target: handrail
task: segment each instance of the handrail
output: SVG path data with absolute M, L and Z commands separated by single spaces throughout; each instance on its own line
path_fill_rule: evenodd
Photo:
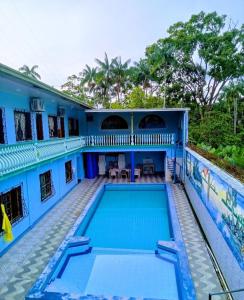
M 244 288 L 239 289 L 230 291 L 218 292 L 213 293 L 209 293 L 209 300 L 212 300 L 212 296 L 223 295 L 229 294 L 231 295 L 232 293 L 243 292 L 244 292 Z
M 134 145 L 138 146 L 151 145 L 171 145 L 175 143 L 175 134 L 173 133 L 153 133 L 149 134 L 118 134 L 96 135 L 90 135 L 85 137 L 85 142 L 87 147 L 94 146 L 121 146 Z
M 73 138 L 68 138 L 51 140 L 47 140 L 39 142 L 33 142 L 10 144 L 0 146 L 0 178 L 8 174 L 30 166 L 47 160 L 52 159 L 63 154 L 71 152 L 79 149 L 85 146 L 84 137 L 71 137 Z
M 0 145 L 0 179 L 6 176 L 7 174 L 16 172 L 22 169 L 29 168 L 33 165 L 52 159 L 69 152 L 76 151 L 85 147 L 92 147 L 96 146 L 100 147 L 121 146 L 142 146 L 147 145 L 152 146 L 171 145 L 175 144 L 175 133 L 152 133 L 150 134 L 129 134 L 85 136 L 56 139 L 50 139 L 42 141 L 26 142 L 20 142 L 13 144 Z

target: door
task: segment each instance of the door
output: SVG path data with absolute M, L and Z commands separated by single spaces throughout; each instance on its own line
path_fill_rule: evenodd
M 60 128 L 61 132 L 60 133 L 60 137 L 63 138 L 65 137 L 65 128 L 64 121 L 64 117 L 60 117 Z
M 43 128 L 42 115 L 41 113 L 37 113 L 36 116 L 36 126 L 37 136 L 37 140 L 43 140 Z

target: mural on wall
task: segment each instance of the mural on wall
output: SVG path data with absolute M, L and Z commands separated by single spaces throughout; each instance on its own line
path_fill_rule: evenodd
M 187 158 L 186 173 L 190 181 L 194 187 L 205 206 L 209 212 L 216 225 L 222 234 L 240 265 L 243 270 L 244 268 L 244 195 L 240 194 L 216 174 L 209 169 L 200 161 L 188 152 L 187 153 Z

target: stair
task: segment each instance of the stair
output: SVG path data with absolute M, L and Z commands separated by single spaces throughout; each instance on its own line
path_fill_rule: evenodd
M 168 182 L 172 181 L 172 177 L 174 173 L 174 159 L 167 157 L 166 156 L 167 162 L 167 167 L 166 178 L 165 178 L 167 182 Z

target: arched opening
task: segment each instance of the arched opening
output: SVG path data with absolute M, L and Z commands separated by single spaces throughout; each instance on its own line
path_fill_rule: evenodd
M 153 114 L 149 115 L 148 115 L 142 118 L 139 124 L 139 128 L 142 129 L 156 129 L 165 128 L 165 123 L 163 119 L 160 116 Z
M 123 129 L 128 129 L 128 125 L 126 121 L 126 120 L 121 117 L 117 115 L 112 115 L 110 116 L 109 116 L 103 120 L 101 127 L 102 130 L 106 130 Z

